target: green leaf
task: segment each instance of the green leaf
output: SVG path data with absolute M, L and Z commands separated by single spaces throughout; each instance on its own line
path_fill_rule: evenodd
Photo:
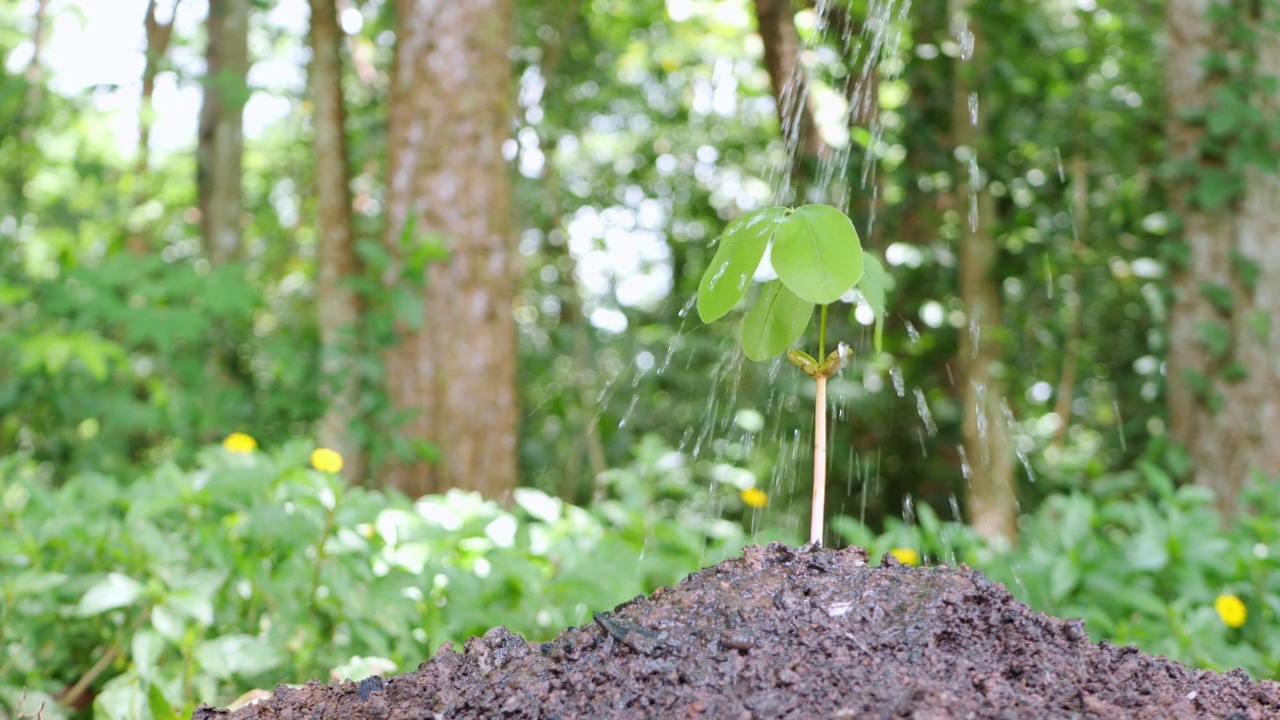
M 1170 558 L 1163 529 L 1159 524 L 1155 527 L 1147 528 L 1133 537 L 1125 547 L 1125 555 L 1130 567 L 1138 571 L 1151 572 L 1160 571 L 1168 565 Z
M 813 304 L 800 299 L 777 279 L 766 284 L 755 304 L 746 316 L 743 323 L 741 339 L 743 349 L 748 358 L 754 361 L 761 361 L 784 352 L 802 335 L 808 324 L 813 311 Z
M 1217 168 L 1205 168 L 1200 171 L 1199 181 L 1192 193 L 1199 205 L 1205 209 L 1210 210 L 1223 207 L 1239 195 L 1243 189 L 1243 180 L 1239 175 Z
M 152 715 L 153 720 L 179 720 L 179 716 L 174 710 L 160 688 L 156 683 L 148 683 L 147 696 L 148 705 Z
M 28 571 L 18 574 L 10 579 L 5 590 L 12 597 L 20 597 L 26 595 L 36 595 L 49 592 L 66 582 L 68 578 L 66 574 L 54 572 Z
M 1229 353 L 1232 343 L 1231 330 L 1224 322 L 1216 320 L 1206 320 L 1198 323 L 1196 327 L 1198 338 L 1214 359 L 1222 359 Z
M 778 228 L 772 249 L 771 262 L 780 280 L 800 299 L 819 305 L 832 303 L 856 284 L 863 273 L 863 256 L 857 233 L 848 217 L 834 207 L 823 205 L 806 205 L 794 210 Z
M 1232 262 L 1236 273 L 1246 291 L 1251 293 L 1255 291 L 1258 280 L 1261 274 L 1261 269 L 1258 263 L 1237 250 L 1233 250 L 1232 255 Z
M 874 345 L 876 352 L 881 352 L 884 320 L 886 309 L 886 294 L 893 286 L 892 280 L 877 257 L 863 250 L 864 273 L 858 282 L 857 287 L 872 310 L 875 318 Z
M 1052 562 L 1049 579 L 1049 596 L 1052 601 L 1059 602 L 1066 597 L 1078 585 L 1080 578 L 1080 569 L 1068 555 L 1060 555 Z
M 709 323 L 724 316 L 741 300 L 752 277 L 759 265 L 766 247 L 788 212 L 785 207 L 769 207 L 740 216 L 728 226 L 720 238 L 719 247 L 701 280 L 697 294 L 697 311 L 704 323 Z
M 1199 288 L 1201 295 L 1213 305 L 1215 309 L 1224 314 L 1230 314 L 1233 308 L 1234 300 L 1232 292 L 1230 288 L 1219 283 L 1205 281 L 1200 284 Z
M 13 285 L 0 285 L 0 307 L 7 306 L 15 306 L 25 301 L 30 297 L 31 293 L 30 289 L 25 287 Z
M 118 572 L 112 572 L 91 587 L 82 598 L 76 610 L 77 616 L 86 617 L 96 615 L 106 611 L 130 605 L 138 598 L 144 588 L 140 583 Z
M 1271 319 L 1270 314 L 1263 310 L 1255 310 L 1250 316 L 1248 321 L 1251 329 L 1259 341 L 1264 343 L 1268 341 L 1270 335 Z
M 164 640 L 156 631 L 146 628 L 142 628 L 134 635 L 131 642 L 130 660 L 141 677 L 149 679 L 164 648 Z
M 226 679 L 236 674 L 245 675 L 253 675 L 279 666 L 285 660 L 279 650 L 260 638 L 245 634 L 229 634 L 199 644 L 195 649 L 195 657 L 204 671 L 217 678 Z
M 1246 366 L 1242 363 L 1236 360 L 1232 360 L 1224 365 L 1221 372 L 1223 378 L 1229 382 L 1240 382 L 1248 378 L 1249 372 Z

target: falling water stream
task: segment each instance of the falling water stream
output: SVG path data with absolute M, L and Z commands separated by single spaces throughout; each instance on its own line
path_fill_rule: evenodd
M 788 385 L 781 373 L 793 371 L 782 359 L 775 360 L 766 367 L 763 429 L 753 433 L 734 427 L 746 361 L 736 344 L 715 363 L 705 385 L 706 400 L 698 425 L 683 430 L 677 449 L 695 462 L 729 462 L 717 440 L 736 435 L 748 452 L 772 451 L 776 455 L 769 476 L 755 481 L 771 497 L 806 499 L 807 473 L 812 446 L 812 415 L 803 410 L 813 401 L 801 385 Z M 878 157 L 884 153 L 884 126 L 878 114 L 869 120 L 865 148 L 851 140 L 826 145 L 801 199 L 793 185 L 804 139 L 798 135 L 813 83 L 794 76 L 782 90 L 784 114 L 780 122 L 786 153 L 767 175 L 775 204 L 797 205 L 806 202 L 829 202 L 848 214 L 869 237 L 880 200 L 875 176 Z M 800 49 L 794 66 L 807 73 L 805 63 L 822 44 L 833 41 L 860 61 L 846 71 L 840 91 L 849 102 L 839 123 L 848 128 L 851 117 L 863 117 L 881 83 L 896 81 L 906 63 L 885 61 L 899 51 L 911 0 L 870 0 L 859 34 L 827 27 L 825 20 L 834 0 L 819 0 L 812 12 L 816 25 Z M 846 498 L 860 497 L 857 515 L 865 522 L 868 497 L 881 492 L 880 453 L 844 448 L 837 427 L 860 418 L 845 406 L 848 393 L 838 391 L 860 381 L 868 393 L 879 390 L 884 381 L 857 361 L 834 379 L 828 442 L 832 456 L 847 457 Z M 938 436 L 938 428 L 926 389 L 914 383 L 895 362 L 886 368 L 894 396 L 915 405 L 910 425 L 901 429 L 916 436 L 922 456 L 928 457 L 928 439 Z M 665 353 L 653 365 L 652 371 L 662 376 L 683 353 L 686 367 L 693 362 L 694 343 L 685 342 L 685 333 L 703 331 L 693 313 L 694 299 L 690 297 L 679 311 L 680 325 Z M 771 505 L 750 515 L 753 535 L 765 520 L 799 538 L 808 508 Z M 982 187 L 982 172 L 975 148 L 957 148 L 956 155 L 967 167 L 969 204 L 967 222 L 971 231 L 978 227 L 978 194 Z M 954 62 L 969 62 L 977 41 L 963 18 L 952 24 L 952 38 L 960 50 Z M 1002 402 L 1000 418 L 978 414 L 978 430 L 984 445 L 991 421 L 1003 422 L 1014 436 L 1015 422 L 1007 402 Z M 975 472 L 963 445 L 957 447 L 957 478 L 968 483 Z M 967 330 L 975 353 L 982 339 L 980 318 L 970 313 Z M 977 126 L 981 100 L 976 92 L 967 97 L 968 119 Z M 911 526 L 918 516 L 914 500 L 908 494 L 903 501 L 903 520 Z M 911 344 L 921 342 L 921 333 L 910 320 L 898 317 Z M 625 428 L 636 408 L 638 395 L 634 393 L 617 425 Z M 1016 454 L 1031 481 L 1036 480 L 1025 449 L 1019 448 Z M 959 502 L 953 492 L 948 502 L 952 522 L 962 521 Z M 615 391 L 617 377 L 609 379 L 601 398 Z M 945 548 L 953 547 L 945 533 L 935 544 Z M 632 389 L 637 391 L 640 371 L 631 364 L 636 376 Z M 941 560 L 955 561 L 949 549 Z M 708 489 L 716 497 L 714 479 Z M 802 418 L 799 429 L 792 419 Z M 977 458 L 985 465 L 991 458 Z

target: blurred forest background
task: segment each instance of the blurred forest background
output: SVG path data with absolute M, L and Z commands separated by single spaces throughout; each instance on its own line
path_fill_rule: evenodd
M 1280 349 L 1271 325 L 1280 303 L 1280 5 L 1189 0 L 816 0 L 131 0 L 109 10 L 68 0 L 4 0 L 0 5 L 0 717 L 45 704 L 44 716 L 165 717 L 280 682 L 412 668 L 440 646 L 501 623 L 537 639 L 760 540 L 800 541 L 808 508 L 812 383 L 782 362 L 751 364 L 734 348 L 734 322 L 703 327 L 689 308 L 718 236 L 729 221 L 761 205 L 829 202 L 843 209 L 895 279 L 882 354 L 871 349 L 871 309 L 855 294 L 833 308 L 831 338 L 852 344 L 857 358 L 832 384 L 828 544 L 858 543 L 910 559 L 977 564 L 1042 611 L 1087 618 L 1090 633 L 1213 668 L 1280 677 L 1280 505 L 1273 496 L 1280 470 Z M 317 446 L 339 452 L 342 468 L 311 458 Z

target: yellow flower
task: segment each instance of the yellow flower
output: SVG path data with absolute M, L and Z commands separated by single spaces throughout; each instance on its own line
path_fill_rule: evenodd
M 762 508 L 766 506 L 768 502 L 768 494 L 757 488 L 748 488 L 740 492 L 740 497 L 745 504 L 753 508 Z
M 310 460 L 313 467 L 318 470 L 329 473 L 336 473 L 340 472 L 343 466 L 343 460 L 340 454 L 332 449 L 324 448 L 318 448 L 311 453 Z
M 238 432 L 234 432 L 226 437 L 222 443 L 224 448 L 230 452 L 240 454 L 248 454 L 257 449 L 257 443 L 254 438 L 244 433 Z
M 900 562 L 907 565 L 915 566 L 919 565 L 920 559 L 918 552 L 910 548 L 894 548 L 889 552 Z
M 1214 607 L 1224 624 L 1231 628 L 1240 628 L 1245 624 L 1247 617 L 1247 608 L 1238 596 L 1231 594 L 1221 594 L 1215 599 Z

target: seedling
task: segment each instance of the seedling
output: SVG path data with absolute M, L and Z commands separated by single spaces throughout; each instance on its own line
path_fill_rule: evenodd
M 788 360 L 814 379 L 816 386 L 813 485 L 810 542 L 821 544 L 823 534 L 826 466 L 826 382 L 848 364 L 852 352 L 842 341 L 830 354 L 826 353 L 828 306 L 856 286 L 875 314 L 874 343 L 877 353 L 881 347 L 886 292 L 892 283 L 879 260 L 862 250 L 857 232 L 847 215 L 828 205 L 806 205 L 798 208 L 768 207 L 746 214 L 729 224 L 719 241 L 719 246 L 699 285 L 696 310 L 706 324 L 727 315 L 743 298 L 767 248 L 771 246 L 771 264 L 778 278 L 765 283 L 742 322 L 741 345 L 747 358 L 761 362 L 785 352 Z M 817 306 L 820 310 L 817 353 L 816 357 L 792 346 L 802 337 Z

